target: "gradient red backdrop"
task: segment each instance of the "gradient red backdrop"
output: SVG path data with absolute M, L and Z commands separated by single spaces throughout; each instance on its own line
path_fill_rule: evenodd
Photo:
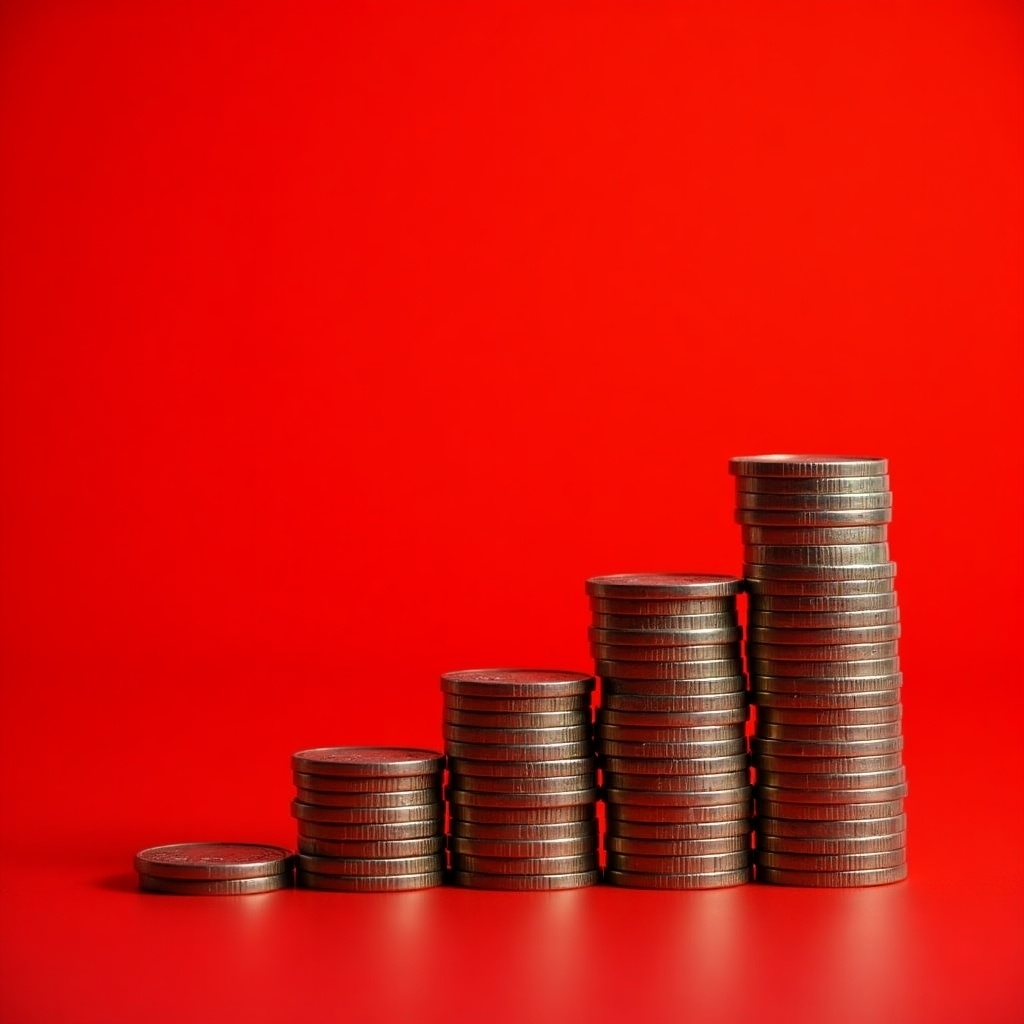
M 1024 6 L 1016 2 L 345 3 L 7 2 L 0 13 L 0 626 L 3 860 L 0 882 L 0 1017 L 6 1022 L 267 1021 L 726 1020 L 998 1022 L 1024 1017 L 1020 624 L 1024 282 Z M 586 576 L 628 570 L 738 571 L 741 552 L 727 457 L 762 450 L 841 451 L 890 457 L 902 618 L 912 878 L 902 886 L 852 893 L 750 887 L 719 893 L 588 892 L 515 896 L 446 890 L 382 899 L 295 892 L 226 901 L 143 897 L 132 891 L 131 856 L 142 845 L 208 837 L 291 842 L 289 753 L 307 745 L 362 743 L 440 745 L 439 671 L 491 663 L 588 667 Z

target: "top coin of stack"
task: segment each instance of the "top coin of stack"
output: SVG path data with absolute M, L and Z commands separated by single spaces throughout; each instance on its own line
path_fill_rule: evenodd
M 445 673 L 440 680 L 445 702 L 443 724 L 449 771 L 450 850 L 453 882 L 467 887 L 517 890 L 574 888 L 598 882 L 597 790 L 591 716 L 593 677 L 575 672 L 532 669 L 481 669 Z
M 442 884 L 444 869 L 443 755 L 437 751 L 400 748 L 336 747 L 306 750 L 293 754 L 292 765 L 297 794 L 291 810 L 299 825 L 299 885 L 322 890 L 377 892 L 419 889 Z
M 148 848 L 139 852 L 134 859 L 142 891 L 190 895 L 236 895 L 260 893 L 292 886 L 294 861 L 291 851 L 277 847 L 253 844 L 216 842 L 212 843 L 187 843 Z
M 736 577 L 704 574 L 624 574 L 591 578 L 586 585 L 592 608 L 591 648 L 602 679 L 602 698 L 595 731 L 603 777 L 607 819 L 607 882 L 641 888 L 713 888 L 750 881 L 752 796 L 745 731 L 748 703 L 736 603 L 743 582 Z
M 887 536 L 892 501 L 885 458 L 819 455 L 767 455 L 734 458 L 729 463 L 737 484 L 737 521 L 742 525 L 749 604 L 747 655 L 757 719 L 752 749 L 757 778 L 757 879 L 792 885 L 851 886 L 889 883 L 906 877 L 904 797 L 907 789 L 902 750 L 898 645 L 900 624 Z

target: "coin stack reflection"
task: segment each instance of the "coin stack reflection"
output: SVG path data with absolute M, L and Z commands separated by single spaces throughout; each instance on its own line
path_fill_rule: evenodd
M 402 748 L 338 747 L 306 750 L 293 754 L 292 765 L 297 794 L 291 810 L 298 823 L 298 885 L 323 890 L 376 892 L 410 890 L 440 885 L 444 876 L 444 850 L 443 755 L 435 751 Z
M 557 670 L 515 669 L 485 669 L 450 672 L 443 675 L 445 750 L 448 757 L 451 877 L 456 885 L 486 889 L 528 890 L 577 888 L 599 881 L 596 768 L 593 748 L 591 698 L 595 680 L 591 676 Z
M 752 800 L 745 730 L 748 714 L 748 696 L 742 666 L 736 602 L 742 582 L 736 577 L 690 574 L 597 576 L 586 583 L 592 609 L 591 648 L 603 686 L 595 729 L 607 814 L 605 879 L 615 885 L 649 888 L 716 888 L 744 883 L 751 879 L 751 834 Z
M 904 800 L 907 782 L 903 765 L 898 647 L 900 624 L 887 536 L 892 504 L 886 459 L 811 455 L 765 455 L 731 459 L 730 468 L 737 481 L 737 519 L 742 525 L 747 583 L 750 594 L 747 654 L 757 721 L 752 747 L 757 785 L 756 861 L 758 879 L 770 883 L 815 886 L 859 886 L 894 882 L 906 877 Z

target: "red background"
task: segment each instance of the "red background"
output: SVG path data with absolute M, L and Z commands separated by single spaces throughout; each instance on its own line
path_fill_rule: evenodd
M 0 1016 L 4 1021 L 388 1021 L 571 1020 L 1004 1021 L 1024 1016 L 1020 668 L 1022 330 L 1024 323 L 1024 7 L 1017 2 L 681 3 L 111 3 L 5 2 L 0 20 L 0 642 L 3 833 Z M 750 887 L 718 893 L 586 892 L 527 896 L 442 890 L 383 899 L 296 892 L 225 901 L 143 897 L 132 891 L 131 856 L 141 845 L 211 837 L 293 842 L 288 755 L 298 747 L 359 742 L 440 745 L 439 671 L 488 663 L 587 667 L 585 577 L 625 569 L 738 571 L 741 552 L 727 457 L 762 450 L 822 450 L 890 456 L 902 616 L 911 880 L 890 889 L 836 893 Z

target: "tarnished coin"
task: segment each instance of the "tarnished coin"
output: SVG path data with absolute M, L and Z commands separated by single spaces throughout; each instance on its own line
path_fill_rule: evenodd
M 820 741 L 800 741 L 793 739 L 772 739 L 761 736 L 751 739 L 751 751 L 756 759 L 766 755 L 785 758 L 790 760 L 803 758 L 811 760 L 856 758 L 894 755 L 903 750 L 903 739 L 901 734 L 887 738 L 875 739 Z
M 450 807 L 450 816 L 452 821 L 498 824 L 549 824 L 592 820 L 596 814 L 596 802 L 564 806 L 550 807 L 499 808 L 469 806 L 452 803 Z
M 752 638 L 766 639 L 758 633 L 761 629 L 813 631 L 842 629 L 847 630 L 868 627 L 891 626 L 900 622 L 900 611 L 896 606 L 852 612 L 780 612 L 750 610 L 748 617 Z
M 600 881 L 600 871 L 596 870 L 564 875 L 539 874 L 531 875 L 502 875 L 455 871 L 451 872 L 451 880 L 454 885 L 470 888 L 523 891 L 573 889 L 593 885 Z
M 782 741 L 790 745 L 797 744 L 819 745 L 824 744 L 859 744 L 868 742 L 902 740 L 902 722 L 897 719 L 892 721 L 868 725 L 806 725 L 776 724 L 760 721 L 757 726 L 757 735 L 759 739 Z
M 882 585 L 882 592 L 841 595 L 833 595 L 818 593 L 791 595 L 772 593 L 751 594 L 748 604 L 749 613 L 754 616 L 823 614 L 828 615 L 851 615 L 897 609 L 897 594 L 893 588 L 894 580 L 886 581 L 855 581 Z M 823 584 L 829 588 L 843 584 L 835 582 Z M 776 585 L 788 586 L 792 581 L 782 581 Z
M 324 775 L 316 775 L 299 772 L 292 772 L 293 782 L 297 788 L 310 790 L 360 795 L 368 801 L 379 795 L 398 792 L 440 790 L 444 772 L 439 772 L 412 776 L 390 776 L 378 778 Z
M 645 856 L 629 853 L 607 852 L 607 870 L 644 874 L 694 874 L 704 872 L 723 872 L 744 869 L 753 862 L 752 852 L 749 848 L 738 852 L 697 856 Z
M 605 838 L 605 848 L 610 853 L 640 856 L 667 857 L 696 857 L 747 852 L 751 847 L 751 838 L 749 832 L 737 835 L 717 838 L 689 840 L 665 840 L 661 841 L 620 837 L 609 834 Z
M 606 644 L 590 643 L 590 652 L 595 661 L 618 664 L 620 659 L 627 664 L 648 663 L 663 665 L 667 663 L 706 663 L 739 658 L 739 642 L 715 644 L 697 644 L 690 646 L 617 646 Z M 613 675 L 618 673 L 601 673 L 601 675 Z
M 553 823 L 529 823 L 525 824 L 507 823 L 481 823 L 452 821 L 451 838 L 501 842 L 548 842 L 568 840 L 588 840 L 596 843 L 598 834 L 598 823 L 595 817 L 584 821 Z
M 589 723 L 592 719 L 589 704 L 576 710 L 534 713 L 516 712 L 498 712 L 464 711 L 446 708 L 444 712 L 444 721 L 446 725 L 472 728 L 493 729 L 547 729 L 570 728 Z
M 890 884 L 904 880 L 907 876 L 907 866 L 905 864 L 892 868 L 871 870 L 832 872 L 815 872 L 782 870 L 759 866 L 757 873 L 758 881 L 763 883 L 808 887 L 839 887 L 866 886 Z
M 752 801 L 746 800 L 735 803 L 704 806 L 700 805 L 680 807 L 633 804 L 608 805 L 606 809 L 609 832 L 618 831 L 623 822 L 644 823 L 666 827 L 675 824 L 718 823 L 751 819 L 753 811 Z
M 888 835 L 853 838 L 831 839 L 782 837 L 758 833 L 757 850 L 772 853 L 782 853 L 819 856 L 846 856 L 888 852 L 906 849 L 906 833 L 902 831 Z
M 686 716 L 733 714 L 749 708 L 749 694 L 744 690 L 726 694 L 685 696 L 674 696 L 615 694 L 603 693 L 601 711 L 606 715 L 611 712 L 633 714 Z
M 788 509 L 782 510 L 771 510 L 739 508 L 734 514 L 735 521 L 745 526 L 786 527 L 800 527 L 819 528 L 886 524 L 892 521 L 892 507 L 833 510 Z
M 430 820 L 444 816 L 444 803 L 426 803 L 400 807 L 328 807 L 293 801 L 291 805 L 292 816 L 300 820 L 318 822 L 324 824 L 368 824 L 401 823 Z
M 303 820 L 298 821 L 297 828 L 300 839 L 318 839 L 334 842 L 379 841 L 396 841 L 418 839 L 437 836 L 443 833 L 443 814 L 441 810 L 428 820 L 419 821 L 375 824 L 361 824 L 325 823 Z
M 867 509 L 890 508 L 893 502 L 892 492 L 886 490 L 857 493 L 833 494 L 805 493 L 787 493 L 739 490 L 737 494 L 737 507 L 747 510 L 788 511 L 801 510 L 816 512 L 827 511 L 857 511 Z
M 336 842 L 328 840 L 300 837 L 298 843 L 299 853 L 319 857 L 329 857 L 349 859 L 366 858 L 404 858 L 440 854 L 445 848 L 444 835 L 437 834 L 429 837 L 407 840 L 347 841 Z
M 793 803 L 865 803 L 890 801 L 904 798 L 907 792 L 905 767 L 872 772 L 824 774 L 772 773 L 760 772 L 756 789 L 758 798 Z
M 758 691 L 756 697 L 759 716 L 763 708 L 815 709 L 876 709 L 888 706 L 898 706 L 900 701 L 901 688 L 892 688 L 887 690 L 860 692 L 781 693 L 766 691 Z
M 872 525 L 812 527 L 794 526 L 742 526 L 741 535 L 744 544 L 750 546 L 809 546 L 813 547 L 847 545 L 872 545 L 886 542 L 888 538 L 888 528 L 886 524 Z
M 869 870 L 874 870 L 897 867 L 906 862 L 906 852 L 904 846 L 893 850 L 869 853 L 834 855 L 821 855 L 773 852 L 765 850 L 757 850 L 756 859 L 758 866 L 783 870 L 802 871 L 823 871 L 827 872 Z
M 787 545 L 746 544 L 744 553 L 746 562 L 759 565 L 828 567 L 841 566 L 857 566 L 889 563 L 890 551 L 888 543 L 879 543 L 822 545 L 814 546 L 801 544 Z
M 845 677 L 886 676 L 899 673 L 898 642 L 802 648 L 796 649 L 782 645 L 757 645 L 757 654 L 750 650 L 754 645 L 747 645 L 751 673 L 760 676 L 799 676 L 840 679 Z
M 450 757 L 450 775 L 459 776 L 517 778 L 550 778 L 564 776 L 587 774 L 593 775 L 597 766 L 596 757 L 591 753 L 587 756 L 567 758 L 559 760 L 532 760 L 514 761 L 480 760 L 458 757 Z
M 688 598 L 658 598 L 646 600 L 590 597 L 590 607 L 594 615 L 627 616 L 682 616 L 735 614 L 736 604 L 736 596 L 732 595 L 727 597 L 698 599 Z
M 602 719 L 595 725 L 595 736 L 599 746 L 603 743 L 614 741 L 632 743 L 720 743 L 743 739 L 745 735 L 745 722 L 705 727 L 659 728 L 647 725 L 638 727 L 631 727 L 615 724 Z M 605 752 L 611 752 L 605 747 Z
M 806 694 L 831 693 L 840 688 L 845 692 L 864 692 L 891 689 L 899 689 L 903 683 L 902 672 L 891 675 L 879 676 L 852 676 L 844 678 L 839 682 L 834 678 L 758 675 L 752 675 L 752 699 L 756 702 L 760 693 Z M 825 671 L 829 671 L 831 667 L 826 663 L 820 663 Z
M 595 734 L 621 734 L 621 738 L 629 738 L 623 730 L 634 733 L 646 728 L 663 735 L 655 738 L 670 738 L 669 734 L 691 731 L 710 734 L 717 731 L 733 734 L 743 730 L 749 715 L 748 703 L 744 701 L 732 709 L 705 711 L 660 712 L 624 711 L 602 707 L 595 728 Z
M 575 696 L 590 692 L 594 687 L 594 677 L 584 674 L 565 670 L 520 668 L 489 668 L 446 672 L 441 677 L 442 691 L 460 696 L 491 697 L 509 699 L 540 699 Z
M 735 820 L 707 822 L 690 822 L 674 823 L 617 821 L 610 823 L 606 838 L 636 839 L 657 842 L 680 842 L 696 840 L 701 841 L 730 837 L 741 837 L 749 844 L 753 826 L 751 819 L 740 818 Z
M 231 879 L 188 879 L 139 874 L 139 889 L 146 892 L 182 895 L 245 895 L 261 893 L 288 888 L 293 885 L 293 876 L 291 870 L 263 876 Z
M 821 775 L 871 773 L 896 769 L 902 766 L 902 753 L 898 751 L 893 753 L 870 756 L 819 756 L 774 756 L 761 753 L 752 754 L 751 760 L 758 773 L 758 779 L 769 785 L 780 776 L 784 777 L 790 774 L 802 775 L 806 774 Z
M 368 747 L 353 746 L 310 749 L 295 753 L 292 757 L 292 769 L 296 772 L 319 775 L 350 776 L 410 776 L 439 773 L 444 767 L 444 756 L 440 752 L 407 748 Z
M 671 662 L 620 660 L 598 660 L 597 665 L 597 672 L 605 681 L 609 678 L 624 679 L 631 678 L 636 679 L 705 680 L 743 675 L 743 666 L 737 645 L 731 658 L 705 661 Z
M 451 789 L 469 792 L 520 795 L 564 794 L 585 792 L 595 787 L 596 773 L 592 770 L 585 774 L 536 778 L 523 778 L 496 776 L 479 777 L 452 773 L 449 783 Z
M 803 647 L 808 645 L 823 646 L 827 649 L 829 645 L 852 645 L 857 646 L 895 641 L 901 634 L 900 623 L 883 625 L 822 628 L 769 628 L 758 626 L 751 627 L 749 633 L 750 647 L 763 644 L 773 646 L 792 646 Z
M 758 817 L 758 829 L 762 828 L 767 820 L 782 820 L 824 822 L 850 822 L 903 815 L 903 798 L 871 803 L 816 803 L 778 802 L 759 795 L 757 799 Z
M 720 872 L 703 872 L 680 875 L 660 873 L 644 874 L 614 870 L 605 870 L 605 881 L 609 884 L 621 887 L 645 889 L 668 890 L 680 890 L 722 888 L 745 884 L 752 881 L 752 870 L 748 867 L 732 871 Z
M 799 579 L 788 567 L 747 565 L 750 574 L 747 581 L 753 607 L 758 607 L 764 598 L 778 598 L 799 599 L 804 601 L 826 599 L 866 598 L 871 600 L 892 598 L 895 593 L 895 577 L 888 567 L 882 566 L 887 575 L 871 577 L 851 575 L 845 578 L 825 578 L 805 574 Z M 762 571 L 772 574 L 772 578 L 756 575 Z M 862 567 L 865 573 L 880 567 Z M 790 573 L 790 578 L 786 578 L 778 573 Z M 894 569 L 896 563 L 888 563 Z
M 737 495 L 749 492 L 783 495 L 865 495 L 875 493 L 888 493 L 890 489 L 890 480 L 887 474 L 856 477 L 814 476 L 794 478 L 736 475 L 735 480 Z
M 486 791 L 459 790 L 453 787 L 448 790 L 449 803 L 453 808 L 472 807 L 522 809 L 560 807 L 587 804 L 592 807 L 599 795 L 595 786 L 587 790 L 573 790 L 561 793 L 515 794 Z
M 607 805 L 637 805 L 657 807 L 681 807 L 712 806 L 750 801 L 754 794 L 753 786 L 741 784 L 746 781 L 741 778 L 734 780 L 737 784 L 734 788 L 722 791 L 646 791 L 635 789 L 618 789 L 607 786 L 603 792 Z
M 602 677 L 602 690 L 604 696 L 622 695 L 676 697 L 704 697 L 743 693 L 746 692 L 746 678 L 741 674 L 725 677 L 673 679 L 656 679 L 618 678 L 610 676 Z
M 560 761 L 588 756 L 593 750 L 592 739 L 577 742 L 557 743 L 544 743 L 525 745 L 473 743 L 446 741 L 446 751 L 449 757 L 473 761 L 533 762 L 544 761 Z
M 850 820 L 815 821 L 774 818 L 762 818 L 758 824 L 758 843 L 762 838 L 810 841 L 854 841 L 905 834 L 907 822 L 906 815 L 901 813 L 887 817 Z
M 136 854 L 134 862 L 136 871 L 153 877 L 172 878 L 197 881 L 257 878 L 288 872 L 293 868 L 294 857 L 291 851 L 280 847 L 245 843 L 217 842 L 213 843 L 184 843 L 146 848 Z
M 644 600 L 667 598 L 705 598 L 728 597 L 740 594 L 743 582 L 736 577 L 716 574 L 660 573 L 645 574 L 641 573 L 593 577 L 587 580 L 585 593 L 594 598 L 630 598 Z
M 394 858 L 345 858 L 323 857 L 301 854 L 298 859 L 299 871 L 317 874 L 352 876 L 405 876 L 424 873 L 431 873 L 444 870 L 444 856 L 442 852 L 428 855 Z
M 736 755 L 719 757 L 666 759 L 646 758 L 626 758 L 606 756 L 601 759 L 602 768 L 607 771 L 632 774 L 686 775 L 697 774 L 706 775 L 745 770 L 749 764 L 748 755 L 744 753 Z
M 597 870 L 599 859 L 596 849 L 587 853 L 561 856 L 530 858 L 485 857 L 452 852 L 452 870 L 484 874 L 513 875 L 563 875 Z
M 496 858 L 510 860 L 533 859 L 546 859 L 587 854 L 597 857 L 597 843 L 595 835 L 589 837 L 539 841 L 512 841 L 484 840 L 453 837 L 448 844 L 452 852 L 457 855 Z
M 323 807 L 354 808 L 409 808 L 432 807 L 441 800 L 441 785 L 429 790 L 417 790 L 370 794 L 351 793 L 323 790 L 312 790 L 301 788 L 296 790 L 296 799 L 301 803 Z M 430 815 L 429 809 L 422 816 Z
M 888 472 L 888 462 L 885 458 L 873 456 L 853 456 L 822 454 L 767 454 L 761 455 L 731 457 L 729 461 L 729 472 L 735 476 L 748 477 L 820 478 L 825 477 L 838 478 L 885 476 Z
M 593 626 L 598 629 L 612 631 L 676 632 L 687 634 L 709 630 L 716 631 L 735 629 L 739 624 L 737 611 L 734 609 L 728 612 L 720 612 L 715 614 L 665 615 L 619 615 L 596 613 L 592 615 Z
M 737 643 L 742 638 L 742 630 L 737 626 L 729 626 L 705 629 L 675 630 L 654 630 L 626 629 L 610 630 L 597 627 L 588 628 L 588 637 L 594 647 L 613 647 L 617 646 L 630 647 L 677 647 L 731 645 Z
M 443 728 L 443 734 L 446 741 L 453 741 L 457 744 L 481 744 L 489 746 L 518 746 L 578 744 L 589 741 L 592 731 L 590 722 L 580 722 L 572 726 L 535 729 L 509 729 L 483 728 L 453 725 L 446 722 Z
M 392 892 L 416 890 L 438 886 L 444 882 L 444 871 L 426 872 L 408 875 L 372 876 L 347 876 L 336 874 L 318 874 L 300 870 L 297 875 L 297 884 L 303 888 L 327 891 L 362 892 Z
M 814 708 L 810 709 L 798 708 L 779 708 L 764 706 L 758 707 L 758 728 L 766 724 L 773 724 L 781 727 L 800 726 L 823 727 L 827 726 L 846 727 L 872 726 L 887 723 L 900 723 L 902 719 L 902 705 L 897 702 L 881 707 L 835 709 Z
M 744 768 L 738 771 L 730 771 L 711 774 L 669 775 L 650 773 L 626 773 L 603 770 L 603 784 L 605 796 L 617 790 L 670 793 L 675 795 L 689 793 L 715 793 L 725 800 L 734 799 L 731 795 L 737 788 L 749 785 L 748 770 Z
M 579 713 L 589 713 L 591 705 L 591 695 L 589 691 L 584 694 L 566 697 L 504 698 L 492 697 L 471 697 L 448 693 L 443 694 L 445 713 L 452 711 L 463 711 L 516 714 L 524 713 L 535 714 L 556 712 Z
M 695 758 L 715 758 L 746 754 L 747 748 L 745 736 L 736 738 L 698 742 L 659 742 L 647 740 L 637 741 L 609 739 L 602 739 L 599 748 L 601 757 L 605 759 L 609 757 L 632 758 L 680 759 Z

